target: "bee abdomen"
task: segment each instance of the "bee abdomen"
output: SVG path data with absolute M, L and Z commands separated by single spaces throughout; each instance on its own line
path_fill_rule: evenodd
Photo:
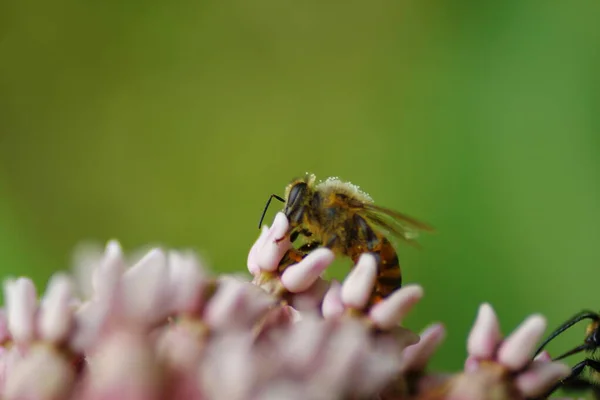
M 402 283 L 402 276 L 398 257 L 395 250 L 390 242 L 385 238 L 381 238 L 380 243 L 372 254 L 374 255 L 377 261 L 377 266 L 378 272 L 375 290 L 375 296 L 379 296 L 383 299 L 401 287 Z

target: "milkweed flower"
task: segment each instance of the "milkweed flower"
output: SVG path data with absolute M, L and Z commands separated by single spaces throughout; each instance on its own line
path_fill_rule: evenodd
M 280 212 L 270 228 L 265 227 L 249 252 L 247 266 L 252 277 L 212 275 L 202 260 L 190 252 L 154 248 L 132 257 L 125 255 L 117 241 L 110 241 L 103 250 L 84 249 L 77 253 L 77 266 L 72 274 L 54 274 L 41 297 L 30 278 L 5 279 L 4 287 L 5 308 L 0 311 L 0 398 L 11 400 L 200 399 L 262 400 L 279 399 L 376 399 L 380 400 L 437 399 L 517 399 L 536 396 L 568 374 L 568 368 L 542 357 L 530 362 L 531 351 L 545 328 L 545 321 L 537 315 L 530 318 L 505 340 L 500 336 L 497 318 L 489 305 L 482 306 L 467 343 L 469 357 L 462 372 L 442 375 L 428 370 L 427 363 L 445 338 L 445 327 L 436 322 L 418 335 L 402 325 L 404 320 L 425 293 L 421 285 L 405 285 L 375 306 L 366 307 L 376 281 L 377 267 L 374 256 L 363 254 L 343 282 L 325 280 L 321 275 L 334 259 L 334 253 L 322 247 L 280 269 L 281 260 L 294 248 L 284 236 L 289 222 Z
M 467 344 L 468 355 L 463 372 L 452 376 L 445 377 L 438 382 L 433 382 L 430 377 L 425 377 L 421 383 L 422 396 L 417 398 L 424 400 L 436 400 L 440 399 L 455 400 L 493 400 L 537 398 L 542 395 L 556 383 L 570 374 L 570 367 L 558 362 L 552 362 L 544 353 L 531 362 L 532 354 L 546 327 L 546 320 L 540 315 L 530 316 L 512 333 L 506 339 L 502 338 L 497 317 L 491 306 L 484 303 L 480 308 L 476 321 L 471 330 Z

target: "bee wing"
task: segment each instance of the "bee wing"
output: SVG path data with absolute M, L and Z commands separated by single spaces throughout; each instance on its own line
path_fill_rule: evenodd
M 416 239 L 421 231 L 434 232 L 434 228 L 427 224 L 405 214 L 370 203 L 371 204 L 363 204 L 363 213 L 365 217 L 374 224 L 381 228 L 413 245 L 417 246 Z

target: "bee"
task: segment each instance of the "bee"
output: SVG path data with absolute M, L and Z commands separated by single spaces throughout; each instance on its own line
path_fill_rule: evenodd
M 557 361 L 578 353 L 584 352 L 588 353 L 588 357 L 575 365 L 572 369 L 571 375 L 564 379 L 553 387 L 544 397 L 545 398 L 551 395 L 552 393 L 561 388 L 570 391 L 591 391 L 596 399 L 600 399 L 600 357 L 595 353 L 600 347 L 600 313 L 585 310 L 572 317 L 561 325 L 548 336 L 536 351 L 536 355 L 540 353 L 551 341 L 576 324 L 584 320 L 592 321 L 587 325 L 584 338 L 583 343 L 553 359 L 553 361 Z M 588 372 L 588 378 L 583 373 L 586 369 Z
M 402 276 L 397 253 L 386 235 L 398 237 L 409 243 L 414 244 L 419 231 L 433 231 L 432 227 L 409 216 L 374 204 L 372 198 L 357 186 L 334 177 L 316 183 L 315 175 L 307 173 L 304 178 L 294 180 L 286 187 L 284 199 L 274 193 L 269 197 L 259 223 L 259 229 L 273 197 L 285 204 L 283 211 L 290 223 L 286 237 L 293 243 L 302 238 L 301 245 L 292 247 L 284 256 L 279 265 L 279 272 L 294 263 L 298 262 L 317 247 L 324 246 L 332 250 L 335 254 L 350 257 L 355 264 L 362 253 L 372 253 L 377 261 L 377 278 L 370 305 L 380 301 L 402 286 Z

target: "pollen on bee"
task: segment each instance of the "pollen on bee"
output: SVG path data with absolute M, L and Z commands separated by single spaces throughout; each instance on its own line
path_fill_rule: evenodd
M 323 181 L 319 182 L 318 187 L 323 188 L 331 188 L 337 191 L 339 191 L 360 199 L 365 202 L 373 202 L 372 197 L 367 193 L 360 189 L 358 185 L 353 184 L 350 182 L 345 182 L 340 179 L 336 176 L 331 176 L 333 177 L 329 177 Z

